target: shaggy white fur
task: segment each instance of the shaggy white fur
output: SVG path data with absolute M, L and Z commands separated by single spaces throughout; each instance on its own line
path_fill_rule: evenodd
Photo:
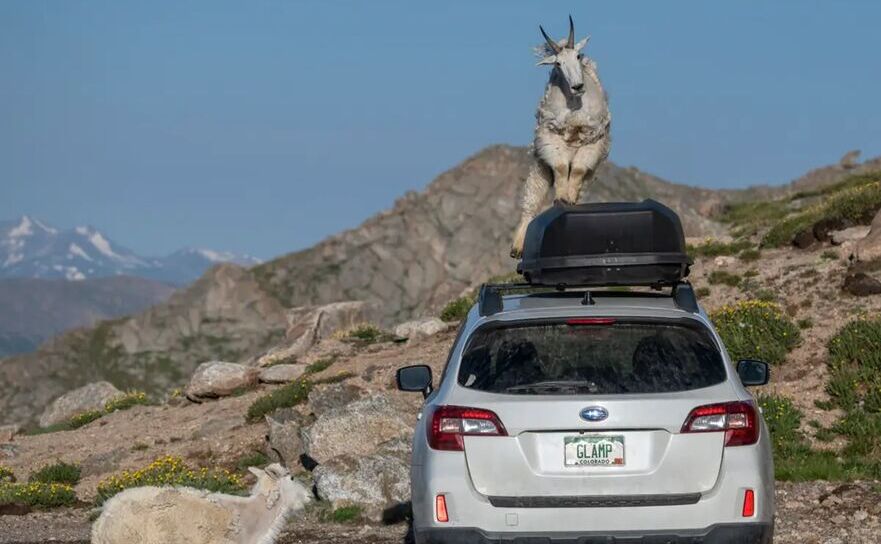
M 521 203 L 522 215 L 513 237 L 511 255 L 516 258 L 522 254 L 524 240 L 528 224 L 544 206 L 549 188 L 554 186 L 554 200 L 571 204 L 579 201 L 584 184 L 592 179 L 597 168 L 609 153 L 611 116 L 608 106 L 608 99 L 599 79 L 595 63 L 581 53 L 589 38 L 574 43 L 574 27 L 570 16 L 570 33 L 568 39 L 554 42 L 545 33 L 546 43 L 540 49 L 541 59 L 538 65 L 553 65 L 549 80 L 536 114 L 537 122 L 533 149 L 534 163 L 527 177 Z
M 121 492 L 106 503 L 92 530 L 92 544 L 273 544 L 280 534 L 289 515 L 303 509 L 311 499 L 310 491 L 290 477 L 290 473 L 278 464 L 272 464 L 264 470 L 249 468 L 258 478 L 250 496 L 241 497 L 180 487 L 146 487 L 134 488 Z

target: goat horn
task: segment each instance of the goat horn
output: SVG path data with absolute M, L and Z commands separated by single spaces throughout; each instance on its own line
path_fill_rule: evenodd
M 284 466 L 287 466 L 287 462 L 279 450 L 272 446 L 269 447 L 276 453 L 276 454 L 279 458 Z
M 567 48 L 574 49 L 575 43 L 575 34 L 574 23 L 571 15 L 569 15 L 569 32 L 567 44 Z
M 544 30 L 540 24 L 540 30 L 548 45 L 555 54 L 559 53 L 561 49 L 559 45 L 550 38 Z

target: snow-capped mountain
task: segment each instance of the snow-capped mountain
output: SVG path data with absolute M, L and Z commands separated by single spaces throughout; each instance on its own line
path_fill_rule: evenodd
M 253 257 L 202 249 L 183 249 L 165 257 L 142 257 L 125 247 L 117 244 L 93 227 L 81 226 L 66 230 L 57 229 L 31 217 L 23 216 L 15 221 L 0 221 L 0 278 L 26 277 L 33 278 L 61 278 L 72 280 L 127 275 L 148 278 L 178 285 L 191 283 L 212 265 L 223 262 L 232 262 L 247 266 L 261 262 Z

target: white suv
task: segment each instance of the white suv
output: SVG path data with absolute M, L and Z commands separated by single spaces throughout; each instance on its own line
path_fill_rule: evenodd
M 738 543 L 770 543 L 773 537 L 774 503 L 773 465 L 769 435 L 754 400 L 743 385 L 761 385 L 768 381 L 768 365 L 759 361 L 731 362 L 721 340 L 704 312 L 695 304 L 683 307 L 674 297 L 650 293 L 597 292 L 585 297 L 583 291 L 508 296 L 480 302 L 493 308 L 473 308 L 462 325 L 436 390 L 428 366 L 400 368 L 397 385 L 404 391 L 421 391 L 427 396 L 415 433 L 411 476 L 414 532 L 417 543 Z

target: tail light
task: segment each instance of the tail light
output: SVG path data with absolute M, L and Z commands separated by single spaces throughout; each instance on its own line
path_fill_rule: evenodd
M 751 489 L 746 489 L 744 497 L 744 501 L 742 511 L 742 516 L 746 518 L 753 517 L 755 514 L 755 492 Z
M 460 451 L 464 450 L 463 436 L 507 436 L 507 432 L 496 414 L 488 410 L 455 406 L 441 406 L 435 410 L 432 416 L 431 424 L 428 428 L 428 440 L 430 447 L 437 450 Z
M 755 406 L 749 402 L 732 402 L 702 406 L 694 409 L 689 415 L 680 432 L 685 433 L 725 432 L 725 446 L 741 446 L 754 444 L 758 441 L 759 433 L 757 412 Z
M 449 517 L 445 497 L 445 495 L 436 495 L 436 518 L 438 522 L 445 523 L 449 522 Z

